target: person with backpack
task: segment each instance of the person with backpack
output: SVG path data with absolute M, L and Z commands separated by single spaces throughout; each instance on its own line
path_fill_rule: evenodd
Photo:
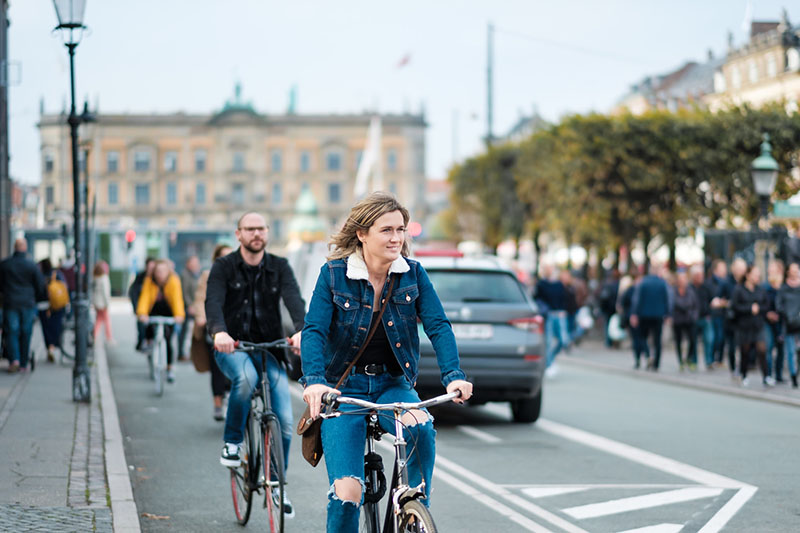
M 70 299 L 65 277 L 58 269 L 54 269 L 50 260 L 46 258 L 38 263 L 39 268 L 46 282 L 46 289 L 49 308 L 38 311 L 45 343 L 47 347 L 47 360 L 51 363 L 55 361 L 55 348 L 61 346 L 61 340 L 66 312 Z
M 105 325 L 105 338 L 107 344 L 114 344 L 111 328 L 110 318 L 108 310 L 110 302 L 111 293 L 110 288 L 110 282 L 108 274 L 108 264 L 101 260 L 96 263 L 93 271 L 94 281 L 92 285 L 92 303 L 95 308 L 96 313 L 96 317 L 93 335 L 96 343 L 99 339 L 99 333 L 102 325 Z
M 8 354 L 10 361 L 8 372 L 13 373 L 27 370 L 30 350 L 30 342 L 37 310 L 36 302 L 45 299 L 45 279 L 35 263 L 26 257 L 28 242 L 24 239 L 17 239 L 14 244 L 14 253 L 0 263 L 0 293 L 2 293 L 4 329 L 5 338 L 8 344 Z

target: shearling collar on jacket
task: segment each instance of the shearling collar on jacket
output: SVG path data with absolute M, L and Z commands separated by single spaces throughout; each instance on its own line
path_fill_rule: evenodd
M 363 258 L 362 252 L 358 251 L 347 257 L 347 266 L 346 275 L 349 279 L 358 280 L 369 280 L 369 276 L 367 266 Z M 404 273 L 409 271 L 410 267 L 403 256 L 399 256 L 390 266 L 389 273 Z

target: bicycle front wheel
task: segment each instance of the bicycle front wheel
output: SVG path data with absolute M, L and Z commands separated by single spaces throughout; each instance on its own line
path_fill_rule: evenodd
M 284 525 L 284 513 L 283 506 L 285 486 L 284 469 L 284 455 L 282 441 L 282 435 L 279 422 L 274 419 L 264 424 L 263 442 L 263 470 L 266 489 L 265 504 L 268 514 L 268 524 L 270 533 L 282 533 Z
M 164 352 L 164 347 L 161 342 L 157 342 L 154 347 L 153 356 L 155 391 L 157 396 L 162 396 L 164 391 L 164 382 L 166 378 L 166 370 L 164 362 L 165 355 Z
M 399 529 L 400 533 L 436 533 L 437 529 L 433 521 L 433 519 L 428 509 L 424 504 L 417 500 L 411 500 L 404 503 L 401 507 L 399 517 Z
M 230 468 L 231 487 L 234 510 L 237 520 L 240 525 L 245 525 L 248 521 L 251 513 L 252 503 L 254 470 L 256 469 L 256 459 L 254 438 L 249 417 L 245 427 L 244 438 L 240 452 L 241 462 L 239 466 L 234 468 Z

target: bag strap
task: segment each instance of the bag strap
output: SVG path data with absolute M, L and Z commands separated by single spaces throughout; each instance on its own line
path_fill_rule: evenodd
M 381 324 L 381 320 L 388 303 L 389 299 L 391 295 L 395 279 L 394 277 L 390 275 L 390 282 L 386 296 L 383 301 L 377 318 L 372 325 L 365 341 L 338 381 L 334 388 L 338 389 L 349 374 L 351 370 L 365 350 L 372 338 L 377 328 Z

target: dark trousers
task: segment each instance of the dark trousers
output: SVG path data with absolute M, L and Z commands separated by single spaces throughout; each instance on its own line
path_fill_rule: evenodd
M 164 336 L 167 354 L 167 364 L 172 365 L 174 361 L 174 355 L 172 338 L 175 326 L 166 324 L 163 327 Z M 155 339 L 155 326 L 151 325 L 145 325 L 145 339 L 150 340 Z
M 180 329 L 178 335 L 178 359 L 185 359 L 185 351 L 186 337 L 187 331 L 192 331 L 193 327 L 189 324 L 194 320 L 194 316 L 188 313 L 187 312 L 185 321 L 183 325 Z
M 208 344 L 209 353 L 211 354 L 210 359 L 211 388 L 213 396 L 223 396 L 230 387 L 230 382 L 220 369 L 213 354 L 214 354 L 213 345 Z
M 61 309 L 57 311 L 48 310 L 39 312 L 39 316 L 42 328 L 45 344 L 48 348 L 51 346 L 56 346 L 60 347 L 62 334 L 64 325 L 64 318 L 66 314 L 66 309 Z
M 727 320 L 725 322 L 724 336 L 725 340 L 725 344 L 724 348 L 727 348 L 728 366 L 732 373 L 736 367 L 736 348 L 737 350 L 735 323 Z
M 648 339 L 652 340 L 653 347 L 651 365 L 655 369 L 659 368 L 660 362 L 662 343 L 663 317 L 658 318 L 640 317 L 638 328 L 640 331 L 642 352 L 648 360 L 651 355 Z
M 684 338 L 687 338 L 689 346 L 688 357 L 688 361 L 696 362 L 696 344 L 695 325 L 692 323 L 688 324 L 673 324 L 673 334 L 678 361 L 680 366 L 683 366 L 684 362 L 682 347 Z
M 713 361 L 716 363 L 722 363 L 725 341 L 725 318 L 721 315 L 712 315 L 713 337 Z
M 765 343 L 761 341 L 744 343 L 740 346 L 741 355 L 740 362 L 740 373 L 743 380 L 746 376 L 750 362 L 756 359 L 762 373 L 762 377 L 766 377 L 768 375 L 768 371 L 766 361 L 766 347 Z

